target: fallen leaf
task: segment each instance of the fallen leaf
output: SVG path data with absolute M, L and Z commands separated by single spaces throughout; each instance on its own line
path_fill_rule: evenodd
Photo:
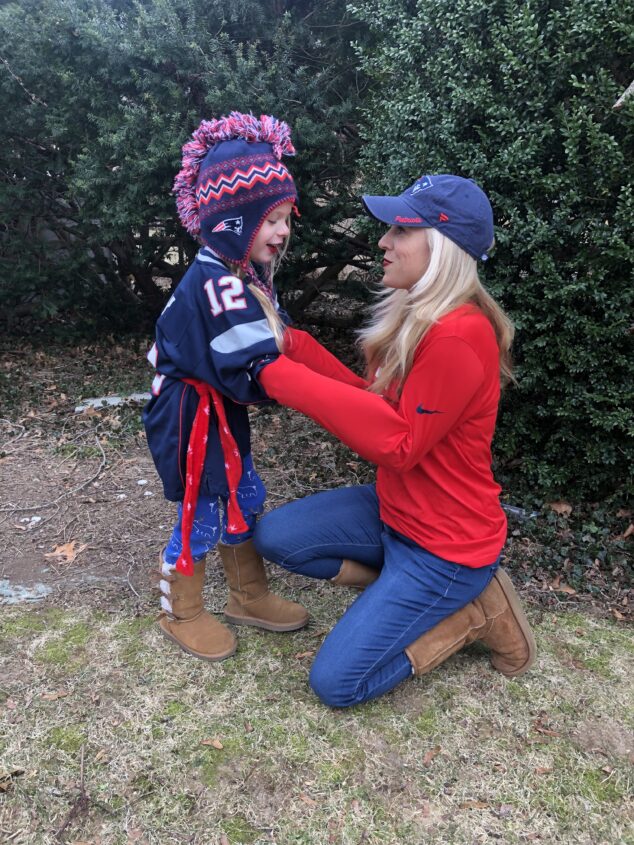
M 54 692 L 42 693 L 41 698 L 48 701 L 54 701 L 67 696 L 70 695 L 70 691 L 66 690 L 59 690 Z
M 576 590 L 565 583 L 561 581 L 561 574 L 557 574 L 551 583 L 550 588 L 554 591 L 563 592 L 569 595 L 573 595 L 576 594 Z
M 313 656 L 316 652 L 313 650 L 307 650 L 309 651 L 300 652 L 294 655 L 295 659 L 301 659 Z
M 533 728 L 538 732 L 544 735 L 554 737 L 560 737 L 561 733 L 558 732 L 544 726 L 542 723 L 541 719 L 537 719 L 533 724 Z
M 616 514 L 617 518 L 626 518 L 631 516 L 632 514 L 632 510 L 623 508 L 618 510 Z
M 299 799 L 309 806 L 314 807 L 318 806 L 318 802 L 308 796 L 304 793 L 300 793 Z
M 601 771 L 608 775 L 611 775 L 614 771 L 614 769 L 608 765 L 602 767 Z
M 225 747 L 218 737 L 214 737 L 214 738 L 202 740 L 200 744 L 204 746 L 211 746 L 218 750 L 221 750 Z
M 223 833 L 220 838 L 220 840 L 219 845 L 230 845 L 230 841 L 228 837 L 225 833 Z
M 611 611 L 612 614 L 616 620 L 621 621 L 626 617 L 615 608 L 612 608 Z
M 631 536 L 634 532 L 634 523 L 630 523 L 628 527 L 621 536 L 622 539 L 626 539 Z
M 87 544 L 84 544 L 76 548 L 76 541 L 71 541 L 71 542 L 59 545 L 54 548 L 52 552 L 44 555 L 45 558 L 56 558 L 63 562 L 70 563 L 74 562 L 78 555 L 87 548 Z
M 7 792 L 12 786 L 14 779 L 24 774 L 25 770 L 16 768 L 4 772 L 0 772 L 0 792 Z
M 565 516 L 569 516 L 572 512 L 573 508 L 570 504 L 564 501 L 557 501 L 555 502 L 548 503 L 548 505 L 553 511 L 559 515 Z
M 245 732 L 250 733 L 254 731 L 254 729 L 251 723 L 247 721 L 244 724 L 244 726 Z
M 536 767 L 534 770 L 535 774 L 539 775 L 543 775 L 547 774 L 552 773 L 553 769 L 552 767 Z
M 439 754 L 441 750 L 441 746 L 435 746 L 435 747 L 427 751 L 424 756 L 422 762 L 425 767 L 429 767 L 434 758 Z

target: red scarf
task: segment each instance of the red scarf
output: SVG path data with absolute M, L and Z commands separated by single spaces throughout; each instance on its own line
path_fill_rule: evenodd
M 248 529 L 237 500 L 237 490 L 242 474 L 242 463 L 238 448 L 227 421 L 222 395 L 207 383 L 192 379 L 182 379 L 185 383 L 194 387 L 200 397 L 190 435 L 187 452 L 185 493 L 182 510 L 181 530 L 182 534 L 182 551 L 176 563 L 176 570 L 185 575 L 193 576 L 194 570 L 190 541 L 193 524 L 207 449 L 210 411 L 212 401 L 217 416 L 220 441 L 223 452 L 229 492 L 227 508 L 227 531 L 231 534 L 245 533 Z

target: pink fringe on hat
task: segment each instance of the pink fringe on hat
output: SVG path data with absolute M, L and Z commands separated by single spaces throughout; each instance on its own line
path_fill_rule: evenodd
M 275 156 L 279 161 L 283 155 L 295 155 L 295 150 L 290 139 L 290 128 L 286 123 L 268 115 L 261 115 L 260 120 L 251 115 L 234 111 L 229 116 L 202 122 L 192 135 L 192 140 L 183 146 L 182 168 L 175 178 L 173 190 L 176 196 L 177 209 L 181 222 L 191 236 L 196 237 L 200 231 L 200 220 L 195 188 L 201 164 L 210 149 L 218 142 L 244 138 L 249 143 L 264 142 L 271 144 Z

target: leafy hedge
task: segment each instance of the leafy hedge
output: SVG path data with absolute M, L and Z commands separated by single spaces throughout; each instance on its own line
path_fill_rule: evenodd
M 528 0 L 522 4 L 487 0 L 356 0 L 351 10 L 370 27 L 371 43 L 358 48 L 362 67 L 373 83 L 373 95 L 364 105 L 369 127 L 361 158 L 368 189 L 398 192 L 423 172 L 453 172 L 475 178 L 491 196 L 497 222 L 497 246 L 483 272 L 485 283 L 515 319 L 517 330 L 515 350 L 518 385 L 505 396 L 496 444 L 502 472 L 510 470 L 543 493 L 598 498 L 607 492 L 630 492 L 634 449 L 632 358 L 631 354 L 634 206 L 632 171 L 634 159 L 634 97 L 618 112 L 612 106 L 633 78 L 634 8 L 633 0 Z
M 351 187 L 359 141 L 354 121 L 362 87 L 350 42 L 350 22 L 343 0 L 238 0 L 25 0 L 0 4 L 0 143 L 3 152 L 0 185 L 0 310 L 16 325 L 26 313 L 41 318 L 60 313 L 75 325 L 79 317 L 104 327 L 136 322 L 144 311 L 155 317 L 167 295 L 156 283 L 157 276 L 176 284 L 196 246 L 177 222 L 171 186 L 180 164 L 180 148 L 201 119 L 237 110 L 274 114 L 290 122 L 298 155 L 291 165 L 300 189 L 301 218 L 289 267 L 299 279 L 352 256 L 354 251 L 336 224 L 351 217 L 356 201 Z

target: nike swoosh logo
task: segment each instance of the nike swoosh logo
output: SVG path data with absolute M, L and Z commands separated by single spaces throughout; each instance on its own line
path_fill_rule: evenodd
M 419 414 L 439 414 L 444 412 L 437 410 L 430 410 L 424 409 L 422 405 L 420 405 L 416 408 L 416 412 Z

